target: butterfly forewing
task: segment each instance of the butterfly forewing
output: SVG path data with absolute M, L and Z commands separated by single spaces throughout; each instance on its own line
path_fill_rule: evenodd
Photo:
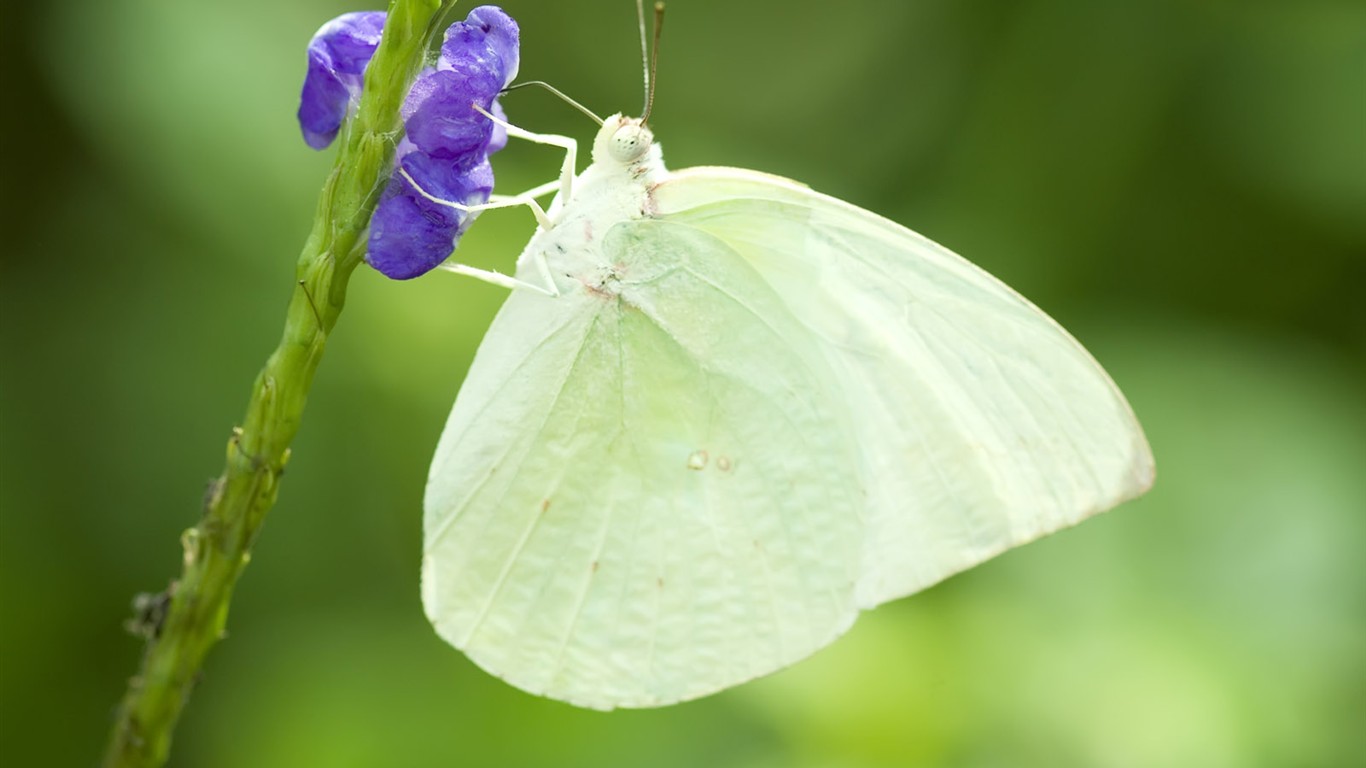
M 591 707 L 650 706 L 699 696 L 783 667 L 831 641 L 852 622 L 865 538 L 858 453 L 837 377 L 781 296 L 734 249 L 696 228 L 655 221 L 621 222 L 605 237 L 612 264 L 586 291 L 554 299 L 519 291 L 510 298 L 483 343 L 439 445 L 427 494 L 424 604 L 439 632 L 483 667 L 525 689 Z

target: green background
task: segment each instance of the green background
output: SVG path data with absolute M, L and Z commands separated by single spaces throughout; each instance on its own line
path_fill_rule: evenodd
M 463 373 L 504 291 L 443 273 L 399 284 L 362 267 L 320 373 L 281 495 L 235 598 L 228 639 L 215 650 L 178 732 L 172 766 L 280 766 L 1307 766 L 1356 764 L 1366 752 L 1366 68 L 1366 4 L 1316 0 L 672 1 L 664 35 L 654 127 L 671 166 L 733 165 L 780 173 L 909 225 L 964 254 L 1035 300 L 1089 346 L 1127 393 L 1150 436 L 1160 469 L 1149 496 L 864 616 L 846 638 L 790 670 L 699 702 L 659 710 L 600 714 L 534 698 L 487 676 L 434 636 L 419 607 L 420 500 L 429 457 Z M 5 10 L 4 248 L 0 296 L 0 763 L 16 766 L 93 765 L 140 645 L 120 628 L 134 592 L 160 590 L 179 567 L 178 535 L 192 524 L 257 369 L 278 338 L 297 254 L 332 154 L 305 148 L 293 118 L 309 35 L 351 3 L 242 0 L 232 3 L 74 0 Z M 632 4 L 625 0 L 508 3 L 523 29 L 522 78 L 549 80 L 599 112 L 639 112 L 640 80 Z M 460 247 L 463 260 L 508 271 L 533 225 L 523 210 L 486 214 Z M 504 100 L 513 122 L 590 141 L 594 126 L 546 94 L 528 89 Z M 553 176 L 555 150 L 517 143 L 495 158 L 500 190 L 513 192 Z

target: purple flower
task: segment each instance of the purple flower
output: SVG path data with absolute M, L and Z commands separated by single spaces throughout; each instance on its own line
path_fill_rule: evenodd
M 391 178 L 371 220 L 367 260 L 374 268 L 394 279 L 410 279 L 431 270 L 447 258 L 475 215 L 432 200 L 471 205 L 487 202 L 493 186 L 493 174 L 487 158 L 507 143 L 506 132 L 472 107 L 474 103 L 502 119 L 502 110 L 495 97 L 515 76 L 518 63 L 518 30 L 515 22 L 499 8 L 484 5 L 471 11 L 465 22 L 457 22 L 448 29 L 436 67 L 418 76 L 402 108 L 406 134 L 396 153 L 396 162 L 421 189 L 396 172 Z
M 344 14 L 323 25 L 308 44 L 308 68 L 301 95 L 298 117 L 306 143 L 314 149 L 324 149 L 334 140 L 345 117 L 361 91 L 364 71 L 379 43 L 386 16 L 384 12 L 371 11 Z
M 473 105 L 505 120 L 497 95 L 515 77 L 519 63 L 519 30 L 514 20 L 496 6 L 480 6 L 447 30 L 436 66 L 423 71 L 414 82 L 401 110 L 407 137 L 396 148 L 395 169 L 371 219 L 366 261 L 393 279 L 407 279 L 425 273 L 445 260 L 475 215 L 442 203 L 475 205 L 487 202 L 494 183 L 489 156 L 507 144 L 506 130 L 494 124 Z M 322 149 L 333 141 L 363 86 L 363 72 L 378 45 L 386 15 L 380 11 L 345 14 L 323 26 L 310 42 L 308 71 L 301 96 L 299 119 L 307 144 Z

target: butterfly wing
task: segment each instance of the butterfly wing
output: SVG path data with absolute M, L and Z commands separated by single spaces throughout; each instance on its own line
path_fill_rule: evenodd
M 595 708 L 659 705 L 704 695 L 785 666 L 833 640 L 857 614 L 855 595 L 864 537 L 858 457 L 844 404 L 828 395 L 836 385 L 824 357 L 809 344 L 807 329 L 761 276 L 718 239 L 692 227 L 655 221 L 622 222 L 607 233 L 604 245 L 619 272 L 555 298 L 514 291 L 484 339 L 437 448 L 425 500 L 424 607 L 439 633 L 487 670 L 528 691 Z
M 785 179 L 737 169 L 696 168 L 674 174 L 653 190 L 654 212 L 662 221 L 689 226 L 717 238 L 754 269 L 796 315 L 839 379 L 839 397 L 851 407 L 867 496 L 867 541 L 857 592 L 858 605 L 865 608 L 914 592 L 1009 548 L 1069 525 L 1142 493 L 1152 483 L 1154 468 L 1148 445 L 1125 399 L 1101 367 L 1065 330 L 1013 290 L 952 252 L 893 222 Z
M 959 257 L 898 225 L 785 180 L 732 169 L 696 169 L 673 175 L 652 190 L 650 219 L 618 222 L 603 239 L 611 269 L 556 298 L 514 292 L 484 340 L 437 449 L 426 500 L 423 600 L 439 633 L 489 671 L 524 689 L 589 707 L 652 706 L 700 696 L 783 667 L 832 641 L 865 608 L 915 591 L 1006 549 L 1075 522 L 1140 493 L 1152 482 L 1152 456 L 1127 404 L 1102 369 L 1066 332 L 1016 293 Z

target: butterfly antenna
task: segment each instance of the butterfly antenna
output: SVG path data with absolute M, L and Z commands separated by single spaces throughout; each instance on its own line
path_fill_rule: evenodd
M 505 93 L 529 86 L 538 86 L 550 92 L 594 121 L 600 126 L 604 123 L 603 119 L 581 104 L 545 81 L 527 81 L 508 86 L 500 92 Z
M 644 78 L 644 102 L 649 105 L 651 91 L 651 78 L 648 64 L 649 60 L 646 26 L 643 5 L 643 0 L 636 0 L 637 12 L 641 50 L 642 69 Z
M 658 0 L 654 5 L 654 32 L 646 78 L 647 87 L 646 92 L 646 104 L 641 120 L 642 124 L 647 123 L 652 110 L 657 76 L 657 65 L 665 7 L 663 0 Z M 644 31 L 642 16 L 642 43 Z

